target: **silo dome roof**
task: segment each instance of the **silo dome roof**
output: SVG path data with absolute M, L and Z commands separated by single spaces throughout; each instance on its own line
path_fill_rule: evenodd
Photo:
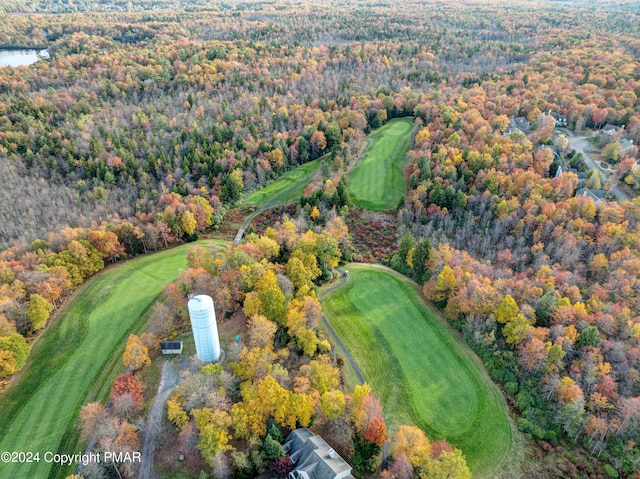
M 211 297 L 206 295 L 197 295 L 190 298 L 188 302 L 188 306 L 189 310 L 194 311 L 202 311 L 207 310 L 213 307 L 213 301 Z

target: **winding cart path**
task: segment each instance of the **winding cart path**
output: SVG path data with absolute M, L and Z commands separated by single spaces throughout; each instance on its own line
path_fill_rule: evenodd
M 271 200 L 267 203 L 249 215 L 244 221 L 234 239 L 234 245 L 238 245 L 242 239 L 246 230 L 254 219 L 263 212 L 273 207 L 281 205 L 280 200 L 287 197 L 293 191 L 313 178 L 317 171 L 315 171 L 308 175 L 291 187 Z M 346 174 L 347 179 L 349 178 L 362 159 L 365 153 L 371 144 L 371 140 L 367 139 L 364 146 L 348 172 Z
M 364 378 L 362 373 L 354 359 L 324 314 L 322 314 L 322 318 L 325 325 L 333 337 L 336 344 L 339 346 L 347 360 L 353 369 L 361 385 L 364 383 Z M 336 269 L 342 277 L 338 284 L 331 287 L 320 294 L 320 298 L 336 290 L 346 284 L 347 278 L 346 272 L 337 267 Z

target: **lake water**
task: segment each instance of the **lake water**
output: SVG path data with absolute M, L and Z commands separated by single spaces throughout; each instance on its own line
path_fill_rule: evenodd
M 48 58 L 48 50 L 27 50 L 29 49 L 21 50 L 6 50 L 0 49 L 0 67 L 9 66 L 16 67 L 18 66 L 29 65 L 41 59 Z

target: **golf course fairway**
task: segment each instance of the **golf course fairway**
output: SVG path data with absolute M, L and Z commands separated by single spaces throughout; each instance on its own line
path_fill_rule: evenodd
M 403 176 L 403 170 L 407 160 L 407 153 L 411 145 L 411 134 L 413 118 L 402 118 L 392 120 L 368 136 L 370 144 L 366 150 L 363 157 L 348 180 L 348 186 L 353 201 L 358 205 L 364 208 L 377 211 L 389 210 L 395 208 L 406 191 L 406 182 Z
M 116 349 L 123 344 L 145 310 L 155 299 L 167 283 L 176 279 L 180 271 L 187 267 L 186 254 L 194 244 L 213 245 L 214 241 L 202 241 L 181 246 L 154 254 L 136 258 L 105 269 L 83 285 L 57 314 L 55 321 L 34 344 L 27 366 L 16 382 L 0 398 L 0 451 L 28 451 L 41 454 L 39 462 L 25 463 L 0 463 L 0 477 L 16 479 L 45 479 L 56 465 L 45 461 L 44 453 L 76 453 L 80 451 L 63 451 L 65 438 L 73 428 L 80 408 Z
M 322 300 L 324 312 L 360 368 L 365 378 L 383 404 L 387 423 L 392 432 L 401 424 L 414 424 L 422 428 L 431 440 L 445 439 L 463 452 L 474 477 L 488 477 L 499 468 L 511 450 L 512 438 L 505 399 L 484 370 L 480 361 L 456 335 L 452 329 L 424 302 L 417 288 L 407 280 L 383 268 L 360 265 L 348 265 L 349 276 L 345 285 L 326 295 Z
M 242 201 L 242 204 L 249 206 L 261 207 L 275 199 L 297 184 L 301 182 L 310 175 L 316 172 L 321 167 L 321 159 L 316 159 L 286 173 L 276 181 L 257 191 Z M 301 185 L 288 195 L 280 199 L 279 203 L 284 203 L 294 200 L 299 200 L 305 186 L 312 180 L 310 179 Z

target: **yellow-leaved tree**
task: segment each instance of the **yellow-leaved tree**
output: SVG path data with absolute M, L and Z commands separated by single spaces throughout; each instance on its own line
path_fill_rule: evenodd
M 430 458 L 431 450 L 430 441 L 422 430 L 417 427 L 408 425 L 400 425 L 395 436 L 396 441 L 394 451 L 394 456 L 404 454 L 407 458 L 413 467 L 418 467 Z
M 199 431 L 200 440 L 197 447 L 201 452 L 203 458 L 210 466 L 214 466 L 215 457 L 218 453 L 232 448 L 228 443 L 232 438 L 228 431 L 232 421 L 228 413 L 222 410 L 213 410 L 209 408 L 202 409 L 195 409 L 191 411 L 195 424 Z
M 231 414 L 236 437 L 240 438 L 265 436 L 267 419 L 272 418 L 283 427 L 294 429 L 298 424 L 304 427 L 309 426 L 314 405 L 308 395 L 294 393 L 284 388 L 270 375 L 255 383 L 246 382 L 242 384 L 241 389 L 243 401 L 232 405 Z
M 139 337 L 131 333 L 127 341 L 125 352 L 123 356 L 123 361 L 124 365 L 134 371 L 141 369 L 145 366 L 149 365 L 151 361 L 148 354 L 148 349 L 142 343 Z

